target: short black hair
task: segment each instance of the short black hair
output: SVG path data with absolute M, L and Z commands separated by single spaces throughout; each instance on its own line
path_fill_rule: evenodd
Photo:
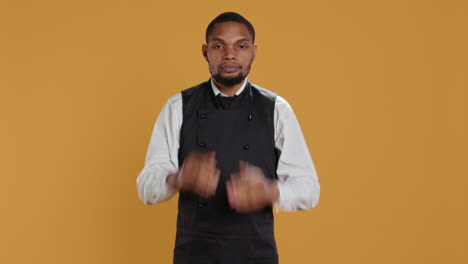
M 213 20 L 211 21 L 206 30 L 206 42 L 208 42 L 208 38 L 212 33 L 215 25 L 219 23 L 228 22 L 237 22 L 245 25 L 247 28 L 252 37 L 252 41 L 254 44 L 255 38 L 255 31 L 253 26 L 249 21 L 239 14 L 234 12 L 226 12 L 219 15 Z

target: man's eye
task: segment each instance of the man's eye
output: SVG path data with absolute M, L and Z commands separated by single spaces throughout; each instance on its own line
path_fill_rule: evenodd
M 220 49 L 224 47 L 221 45 L 215 45 L 214 48 L 216 49 Z
M 249 47 L 246 45 L 239 45 L 240 50 L 241 49 L 245 49 Z

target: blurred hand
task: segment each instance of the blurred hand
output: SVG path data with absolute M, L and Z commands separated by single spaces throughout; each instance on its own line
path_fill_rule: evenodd
M 201 196 L 207 198 L 215 194 L 220 175 L 220 170 L 216 168 L 215 152 L 193 152 L 187 155 L 181 168 L 178 173 L 170 175 L 166 178 L 167 183 L 177 190 L 187 192 L 191 192 Z
M 261 169 L 246 162 L 240 160 L 239 165 L 239 173 L 232 174 L 230 179 L 226 184 L 228 199 L 231 208 L 239 213 L 247 213 L 260 210 L 274 203 L 279 197 L 279 190 L 276 181 L 266 178 Z

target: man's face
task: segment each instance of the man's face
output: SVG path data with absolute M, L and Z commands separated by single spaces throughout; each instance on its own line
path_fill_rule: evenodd
M 255 57 L 256 53 L 256 45 L 253 44 L 252 36 L 245 25 L 237 22 L 224 22 L 215 24 L 212 34 L 208 37 L 207 44 L 202 46 L 202 52 L 209 65 L 209 69 L 212 76 L 218 84 L 229 87 L 239 84 L 243 81 L 250 71 L 251 64 Z

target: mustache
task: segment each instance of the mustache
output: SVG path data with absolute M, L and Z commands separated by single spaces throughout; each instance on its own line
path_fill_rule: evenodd
M 243 67 L 239 64 L 235 63 L 223 63 L 221 64 L 217 67 L 221 68 L 232 67 L 241 68 Z

